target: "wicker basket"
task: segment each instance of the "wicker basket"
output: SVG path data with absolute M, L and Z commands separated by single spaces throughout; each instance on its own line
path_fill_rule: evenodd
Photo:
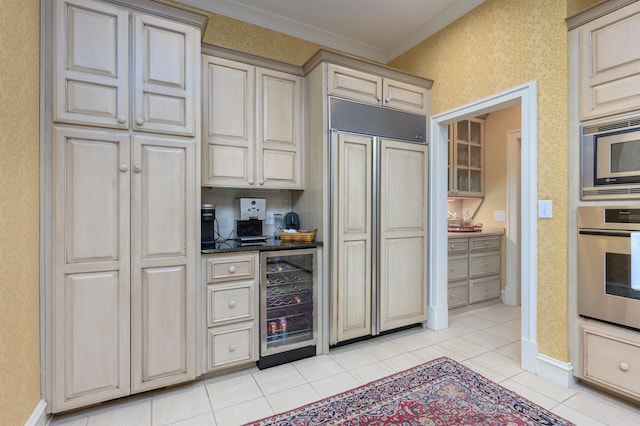
M 295 233 L 289 233 L 280 231 L 280 238 L 283 243 L 310 243 L 314 241 L 317 228 L 312 231 L 299 231 Z

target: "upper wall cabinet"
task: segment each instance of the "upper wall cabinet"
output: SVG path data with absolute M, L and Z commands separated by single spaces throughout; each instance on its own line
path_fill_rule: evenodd
M 328 87 L 330 96 L 337 96 L 375 105 L 383 106 L 422 115 L 427 115 L 428 99 L 428 92 L 426 88 L 416 86 L 380 76 L 332 64 L 328 64 Z
M 582 121 L 636 110 L 640 110 L 640 52 L 638 45 L 640 38 L 640 2 L 635 2 L 589 22 L 580 28 L 580 114 Z
M 194 27 L 158 17 L 130 11 L 107 3 L 93 0 L 56 0 L 54 19 L 54 52 L 53 121 L 95 126 L 191 136 L 195 135 L 196 94 L 196 57 L 199 53 L 199 31 Z
M 203 54 L 203 105 L 202 186 L 234 188 L 279 189 L 303 189 L 302 158 L 302 126 L 303 76 L 267 68 L 246 62 Z
M 456 196 L 482 197 L 484 193 L 484 133 L 485 121 L 481 119 L 471 118 L 454 123 L 449 126 L 449 196 Z

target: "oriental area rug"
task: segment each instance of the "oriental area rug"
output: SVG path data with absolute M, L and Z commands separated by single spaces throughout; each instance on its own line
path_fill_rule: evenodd
M 440 426 L 467 425 L 573 425 L 567 421 L 511 391 L 489 380 L 447 357 L 442 357 L 421 365 L 365 385 L 293 410 L 272 416 L 249 424 L 255 426 L 278 425 L 346 425 L 350 426 L 361 425 L 436 425 Z

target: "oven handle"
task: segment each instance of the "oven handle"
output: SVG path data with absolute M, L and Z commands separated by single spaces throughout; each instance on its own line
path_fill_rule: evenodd
M 604 231 L 587 229 L 583 229 L 579 230 L 579 235 L 592 235 L 596 236 L 617 237 L 629 237 L 635 232 L 626 231 L 622 231 L 608 230 Z
M 631 288 L 634 290 L 640 290 L 640 232 L 630 232 L 631 260 Z

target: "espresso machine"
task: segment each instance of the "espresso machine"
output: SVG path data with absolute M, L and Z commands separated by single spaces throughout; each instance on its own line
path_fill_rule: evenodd
M 202 204 L 201 209 L 201 250 L 208 250 L 215 249 L 216 245 L 215 240 L 215 210 L 213 204 Z
M 239 198 L 239 203 L 240 219 L 236 221 L 236 239 L 240 245 L 244 246 L 255 245 L 262 245 L 266 243 L 266 238 L 263 234 L 263 222 L 266 217 L 266 200 L 263 198 Z

